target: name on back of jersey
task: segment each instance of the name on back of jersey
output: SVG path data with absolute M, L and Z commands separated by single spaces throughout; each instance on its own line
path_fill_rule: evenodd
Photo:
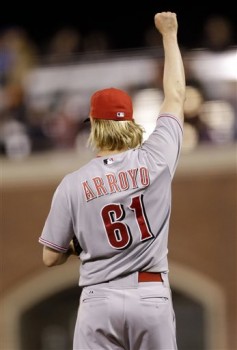
M 87 202 L 95 199 L 102 196 L 110 194 L 117 193 L 131 189 L 144 188 L 150 185 L 150 178 L 148 169 L 144 165 L 142 167 L 131 169 L 121 171 L 117 173 L 106 173 L 103 177 L 99 176 L 95 176 L 82 182 L 82 187 L 85 198 Z

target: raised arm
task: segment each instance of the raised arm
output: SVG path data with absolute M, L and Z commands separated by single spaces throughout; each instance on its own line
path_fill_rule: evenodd
M 185 97 L 185 76 L 183 62 L 180 50 L 178 43 L 177 35 L 178 29 L 178 24 L 176 14 L 171 12 L 164 12 L 160 13 L 157 13 L 154 18 L 156 28 L 158 29 L 163 38 L 164 56 L 163 90 L 164 92 L 164 100 L 159 113 L 169 113 L 174 115 L 180 119 L 183 123 L 183 112 Z

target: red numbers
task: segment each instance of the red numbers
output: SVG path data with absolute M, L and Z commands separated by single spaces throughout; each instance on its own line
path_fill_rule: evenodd
M 141 237 L 141 241 L 147 240 L 152 238 L 154 237 L 149 227 L 148 221 L 146 217 L 143 201 L 143 196 L 139 196 L 132 198 L 132 202 L 130 206 L 130 209 L 134 211 L 136 218 L 140 231 Z
M 118 249 L 123 249 L 129 246 L 132 242 L 132 237 L 129 226 L 123 221 L 126 215 L 125 211 L 123 206 L 119 204 L 109 204 L 102 209 L 101 213 L 103 220 L 107 236 L 110 244 L 113 248 Z M 138 196 L 131 199 L 131 204 L 128 208 L 134 212 L 135 219 L 138 225 L 138 228 L 140 232 L 140 240 L 143 241 L 150 239 L 154 237 L 149 227 L 148 220 L 147 220 L 143 203 L 143 196 Z

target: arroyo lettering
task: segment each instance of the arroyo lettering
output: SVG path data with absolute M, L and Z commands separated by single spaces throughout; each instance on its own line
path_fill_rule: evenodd
M 131 189 L 139 188 L 143 188 L 148 186 L 150 182 L 149 173 L 148 169 L 145 167 L 139 167 L 141 168 L 129 169 L 124 171 L 120 171 L 118 174 L 110 173 L 106 174 L 103 178 L 98 176 L 95 176 L 89 180 L 82 182 L 82 186 L 85 197 L 87 202 L 102 196 L 114 193 L 117 193 Z

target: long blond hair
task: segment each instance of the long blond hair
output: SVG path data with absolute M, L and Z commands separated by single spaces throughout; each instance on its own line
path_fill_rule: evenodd
M 91 129 L 88 141 L 88 145 L 90 145 L 93 149 L 97 149 L 99 150 L 104 149 L 112 151 L 116 150 L 129 149 L 135 148 L 141 145 L 143 138 L 143 134 L 145 131 L 143 127 L 134 121 L 119 121 L 96 119 L 91 119 Z

